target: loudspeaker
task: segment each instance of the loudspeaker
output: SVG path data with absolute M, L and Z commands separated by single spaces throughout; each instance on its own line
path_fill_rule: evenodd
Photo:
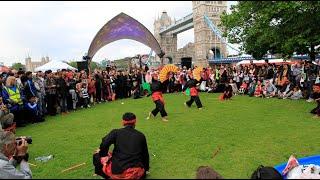
M 88 61 L 80 61 L 82 62 L 77 62 L 78 71 L 80 71 L 85 70 L 88 74 L 89 69 L 88 65 Z

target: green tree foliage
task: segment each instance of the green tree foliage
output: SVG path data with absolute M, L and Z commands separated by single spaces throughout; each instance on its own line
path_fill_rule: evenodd
M 11 67 L 12 69 L 19 70 L 20 68 L 25 69 L 25 65 L 24 65 L 21 63 L 13 63 Z
M 221 24 L 224 30 L 224 36 L 227 37 L 230 43 L 237 43 L 241 45 L 241 49 L 252 56 L 257 59 L 261 59 L 265 54 L 269 52 L 273 54 L 280 54 L 285 58 L 292 56 L 294 52 L 301 54 L 309 54 L 312 61 L 315 59 L 315 54 L 320 50 L 315 48 L 320 45 L 320 35 L 319 31 L 320 23 L 320 1 L 238 1 L 238 4 L 231 7 L 231 14 L 223 13 L 221 17 Z
M 96 69 L 100 69 L 101 68 L 99 63 L 94 61 L 91 61 L 90 66 L 90 70 L 93 71 Z
M 73 61 L 72 61 L 68 63 L 69 65 L 75 68 L 77 68 L 77 62 Z

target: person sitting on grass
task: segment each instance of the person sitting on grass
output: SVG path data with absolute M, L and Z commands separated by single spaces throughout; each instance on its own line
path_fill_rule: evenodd
M 267 98 L 276 96 L 277 89 L 276 88 L 269 80 L 264 81 L 266 82 L 265 89 L 264 87 L 263 93 L 264 97 L 265 97 Z
M 144 178 L 149 170 L 149 156 L 147 143 L 146 138 L 144 134 L 135 129 L 136 119 L 136 115 L 130 112 L 128 112 L 123 115 L 122 119 L 122 123 L 124 127 L 120 129 L 114 129 L 107 135 L 103 138 L 99 149 L 94 152 L 93 159 L 93 163 L 95 167 L 95 173 L 105 178 L 118 179 L 139 179 Z M 114 145 L 113 152 L 109 152 L 109 149 L 112 144 Z
M 223 179 L 223 177 L 217 172 L 210 167 L 208 166 L 200 166 L 197 170 L 195 179 Z
M 289 80 L 285 81 L 285 82 L 281 89 L 278 90 L 278 98 L 281 99 L 286 99 L 290 96 L 292 95 L 294 86 L 293 83 L 292 83 Z
M 221 101 L 226 100 L 230 100 L 233 94 L 233 91 L 231 85 L 227 84 L 225 85 L 225 89 L 222 95 L 221 94 L 219 98 Z
M 314 100 L 317 104 L 317 107 L 313 109 L 312 109 L 310 113 L 317 115 L 314 117 L 318 117 L 319 119 L 320 115 L 320 82 L 319 84 L 315 84 L 313 87 L 313 92 L 314 90 L 313 94 Z
M 245 94 L 247 93 L 248 87 L 248 81 L 243 81 L 243 82 L 239 89 L 239 92 L 238 92 L 240 95 Z
M 259 79 L 255 88 L 254 95 L 256 97 L 262 97 L 263 93 L 263 89 L 262 84 L 260 80 Z
M 250 83 L 249 87 L 248 92 L 249 97 L 253 97 L 255 92 L 256 86 L 257 85 L 256 80 L 254 80 Z
M 301 91 L 297 85 L 296 88 L 295 86 L 292 94 L 289 98 L 293 100 L 298 100 L 302 98 L 303 96 Z

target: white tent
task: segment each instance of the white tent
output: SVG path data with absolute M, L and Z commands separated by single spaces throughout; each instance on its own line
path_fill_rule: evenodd
M 274 62 L 275 64 L 282 63 L 291 63 L 291 61 L 289 60 L 284 61 L 283 59 L 271 59 L 270 58 L 269 63 L 273 64 Z M 241 61 L 236 64 L 237 66 L 240 65 L 250 64 L 250 60 L 244 60 L 242 61 Z M 266 64 L 265 60 L 258 60 L 260 61 L 256 60 L 253 60 L 253 64 L 258 64 L 256 65 L 261 64 Z
M 35 68 L 35 71 L 44 71 L 42 72 L 49 70 L 53 71 L 54 72 L 55 72 L 59 70 L 65 69 L 70 70 L 75 70 L 77 69 L 71 66 L 66 63 L 59 61 L 51 61 L 39 67 Z

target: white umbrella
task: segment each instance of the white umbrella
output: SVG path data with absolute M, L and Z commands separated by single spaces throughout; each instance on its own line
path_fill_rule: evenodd
M 77 69 L 71 66 L 66 63 L 59 61 L 51 61 L 39 67 L 35 68 L 35 71 L 45 71 L 50 70 L 54 72 L 58 71 L 59 70 L 65 69 L 70 70 L 75 70 Z

